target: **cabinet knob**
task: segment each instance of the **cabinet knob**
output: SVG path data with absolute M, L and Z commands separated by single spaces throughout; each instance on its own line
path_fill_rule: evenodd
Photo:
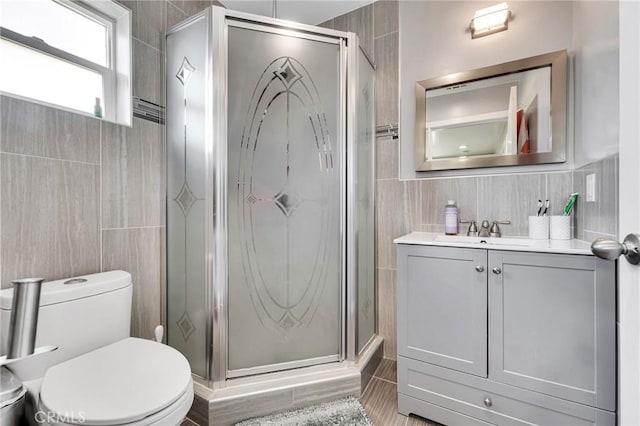
M 480 265 L 478 265 L 475 267 L 476 271 L 481 272 L 485 271 L 484 270 L 484 266 Z
M 485 397 L 484 401 L 483 401 L 485 406 L 487 407 L 491 407 L 492 406 L 492 402 L 490 398 L 489 397 Z
M 492 270 L 493 273 L 499 275 L 497 274 L 501 274 L 502 271 L 501 268 L 497 267 L 494 267 Z

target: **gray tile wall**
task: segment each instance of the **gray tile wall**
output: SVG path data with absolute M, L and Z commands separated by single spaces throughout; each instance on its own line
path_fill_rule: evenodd
M 575 211 L 576 229 L 576 238 L 587 241 L 602 237 L 616 239 L 618 238 L 618 218 L 619 188 L 618 184 L 619 166 L 619 155 L 614 155 L 576 169 L 573 174 L 574 175 L 575 191 L 580 193 Z M 595 174 L 595 186 L 596 202 L 586 202 L 586 175 Z
M 9 287 L 12 279 L 41 275 L 50 280 L 114 269 L 123 269 L 133 273 L 134 301 L 132 316 L 132 335 L 152 338 L 154 327 L 162 321 L 163 258 L 165 226 L 164 203 L 164 175 L 165 147 L 163 126 L 134 118 L 132 128 L 107 123 L 100 120 L 2 96 L 0 100 L 0 280 L 2 288 Z M 219 5 L 218 1 L 160 0 L 122 1 L 133 13 L 134 96 L 164 105 L 163 81 L 164 45 L 163 34 L 167 28 L 213 4 Z

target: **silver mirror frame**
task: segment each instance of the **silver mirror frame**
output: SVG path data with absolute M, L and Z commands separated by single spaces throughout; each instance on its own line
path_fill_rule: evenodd
M 416 171 L 434 171 L 494 167 L 556 163 L 566 162 L 567 71 L 567 50 L 562 50 L 468 71 L 451 74 L 444 76 L 417 82 L 415 86 L 416 113 L 415 128 L 416 141 L 415 148 L 416 160 L 415 167 Z M 455 158 L 431 160 L 426 160 L 426 101 L 425 94 L 426 90 L 496 76 L 542 67 L 551 65 L 551 107 L 552 113 L 551 126 L 552 152 L 534 153 L 523 155 L 499 155 L 493 156 L 461 159 Z

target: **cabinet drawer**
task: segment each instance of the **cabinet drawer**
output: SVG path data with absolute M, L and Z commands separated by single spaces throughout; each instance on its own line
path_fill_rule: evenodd
M 558 426 L 563 425 L 579 426 L 596 425 L 615 426 L 615 413 L 575 403 L 466 374 L 406 358 L 398 357 L 398 385 L 399 399 L 403 394 L 455 412 L 497 425 L 518 425 L 533 424 Z M 438 421 L 443 419 L 437 412 L 416 404 L 412 406 L 417 410 L 425 410 L 415 414 Z M 491 401 L 489 407 L 485 405 L 485 400 Z

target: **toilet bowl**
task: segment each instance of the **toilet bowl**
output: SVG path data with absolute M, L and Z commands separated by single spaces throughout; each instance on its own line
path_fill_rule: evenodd
M 131 275 L 122 270 L 79 277 L 70 284 L 65 280 L 44 283 L 42 287 L 36 346 L 51 345 L 60 346 L 57 351 L 14 362 L 8 366 L 14 375 L 24 382 L 34 409 L 27 417 L 32 424 L 102 426 L 180 425 L 193 403 L 193 385 L 189 363 L 181 353 L 170 347 L 154 341 L 129 337 L 131 297 Z M 2 290 L 0 304 L 2 319 L 2 351 L 6 350 L 6 318 L 10 313 L 12 290 Z

